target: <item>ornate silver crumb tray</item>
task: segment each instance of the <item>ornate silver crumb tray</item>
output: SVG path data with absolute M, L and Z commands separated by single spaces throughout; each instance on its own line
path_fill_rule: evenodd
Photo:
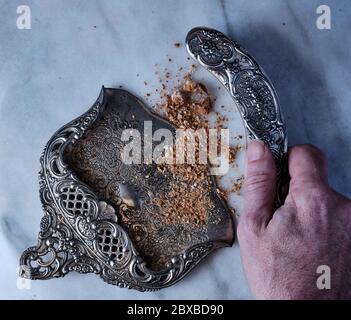
M 143 132 L 145 122 L 152 121 L 152 131 L 163 128 L 175 133 L 174 127 L 145 108 L 142 102 L 125 90 L 103 88 L 97 100 L 87 112 L 58 130 L 48 142 L 41 158 L 40 185 L 40 196 L 43 206 L 44 215 L 41 220 L 38 244 L 25 250 L 20 259 L 20 276 L 31 279 L 49 279 L 63 276 L 72 271 L 83 273 L 95 273 L 108 283 L 141 291 L 162 289 L 180 280 L 214 249 L 232 245 L 234 237 L 233 223 L 227 205 L 218 194 L 215 181 L 208 175 L 209 191 L 207 195 L 210 203 L 205 224 L 197 225 L 189 223 L 165 223 L 162 219 L 162 205 L 152 201 L 172 183 L 172 177 L 152 164 L 125 164 L 121 159 L 123 144 L 121 136 L 124 129 L 135 129 Z M 274 89 L 255 61 L 236 44 L 217 31 L 204 28 L 197 28 L 190 31 L 186 40 L 188 52 L 220 80 L 227 88 L 239 107 L 249 137 L 262 139 L 269 145 L 276 159 L 278 178 L 281 176 L 286 149 L 286 137 Z

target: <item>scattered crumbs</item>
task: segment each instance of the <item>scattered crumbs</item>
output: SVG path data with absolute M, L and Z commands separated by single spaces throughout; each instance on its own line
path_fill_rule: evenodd
M 170 58 L 167 60 L 170 62 L 173 60 Z
M 96 29 L 98 27 L 95 25 L 92 27 Z
M 226 189 L 222 188 L 217 188 L 216 190 L 217 192 L 221 197 L 223 199 L 226 201 L 228 201 L 229 193 L 230 192 Z
M 180 48 L 181 46 L 182 45 L 178 42 L 174 43 L 174 45 L 176 48 Z
M 242 177 L 238 178 L 234 181 L 233 182 L 233 187 L 229 190 L 232 192 L 237 193 L 235 194 L 240 195 L 240 192 L 242 188 L 244 181 L 244 176 L 240 176 Z
M 211 177 L 208 174 L 208 166 L 205 164 L 196 163 L 194 164 L 157 164 L 157 170 L 173 176 L 167 189 L 161 192 L 160 196 L 152 200 L 152 203 L 162 208 L 162 222 L 168 224 L 190 224 L 197 229 L 205 228 L 208 223 L 209 211 L 214 209 L 215 204 L 210 194 L 213 185 Z M 182 84 L 171 93 L 167 92 L 163 82 L 162 84 L 161 95 L 163 102 L 156 106 L 156 111 L 178 128 L 191 129 L 198 129 L 203 128 L 207 131 L 208 125 L 206 116 L 210 111 L 211 107 L 211 103 L 209 95 L 205 86 L 192 80 L 190 74 L 187 74 L 182 82 Z M 198 157 L 201 145 L 197 144 L 195 148 L 196 157 Z
M 222 115 L 218 112 L 217 111 L 215 112 L 214 113 L 216 117 L 215 123 L 215 127 L 220 128 L 224 128 L 225 123 L 229 120 L 228 119 L 226 116 Z
M 144 80 L 144 85 L 147 86 L 149 84 L 145 81 Z
M 242 150 L 243 150 L 243 146 L 239 144 L 240 145 L 233 146 L 229 148 L 229 164 L 232 166 L 234 166 L 236 163 L 237 154 Z
M 242 177 L 237 178 L 232 181 L 231 186 L 230 188 L 218 188 L 217 191 L 222 197 L 224 199 L 227 201 L 228 201 L 229 195 L 233 193 L 235 193 L 235 194 L 240 196 L 244 181 L 244 176 L 240 176 Z
M 191 79 L 191 75 L 187 74 L 180 87 L 170 94 L 166 90 L 166 86 L 162 83 L 162 93 L 161 97 L 164 101 L 163 103 L 156 106 L 156 110 L 160 112 L 172 123 L 178 128 L 189 129 L 208 128 L 208 124 L 207 119 L 203 116 L 208 115 L 211 108 L 211 102 L 210 97 L 205 86 L 195 82 Z M 166 74 L 167 80 L 170 76 Z
M 155 90 L 161 98 L 160 103 L 153 106 L 154 111 L 162 116 L 178 128 L 198 130 L 203 127 L 206 131 L 210 128 L 208 115 L 212 111 L 215 115 L 215 125 L 222 128 L 228 119 L 219 113 L 212 110 L 212 102 L 215 98 L 211 97 L 203 84 L 195 82 L 191 76 L 197 65 L 192 64 L 190 70 L 184 77 L 179 74 L 184 69 L 179 67 L 179 72 L 174 76 L 179 84 L 175 89 L 170 92 L 166 85 L 171 75 L 165 67 L 164 72 L 164 77 L 160 79 L 161 88 Z M 171 222 L 175 222 L 175 219 L 186 219 L 186 221 L 198 221 L 199 224 L 204 223 L 204 214 L 208 209 L 204 210 L 203 208 L 209 205 L 208 200 L 204 199 L 194 201 L 193 199 L 204 192 L 195 195 L 192 191 L 187 194 L 185 194 L 175 186 L 171 193 L 175 198 L 168 203 L 162 203 L 163 207 L 169 208 L 169 214 L 167 218 Z M 158 170 L 165 170 L 179 176 L 178 179 L 184 179 L 196 186 L 195 190 L 199 190 L 199 184 L 207 182 L 208 171 L 208 167 L 200 164 L 178 165 L 169 165 L 163 164 Z M 235 192 L 239 195 L 242 183 L 242 179 L 236 179 L 228 190 L 222 187 L 218 187 L 219 193 L 225 201 L 230 193 Z M 231 167 L 235 166 L 238 152 L 244 148 L 240 144 L 229 147 L 229 162 Z M 183 218 L 176 217 L 172 214 L 172 210 L 185 213 Z M 188 214 L 187 203 L 189 203 L 194 216 L 191 219 Z M 238 135 L 237 140 L 241 139 L 242 135 Z M 186 190 L 194 190 L 191 188 L 183 188 Z M 198 144 L 195 152 L 199 150 Z M 179 210 L 178 203 L 181 208 L 183 210 Z M 226 107 L 222 104 L 221 108 Z

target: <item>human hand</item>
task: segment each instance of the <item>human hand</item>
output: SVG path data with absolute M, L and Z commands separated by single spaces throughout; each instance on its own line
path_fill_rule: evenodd
M 287 197 L 283 206 L 273 212 L 275 193 L 275 165 L 271 152 L 263 142 L 257 140 L 250 142 L 247 154 L 247 165 L 245 187 L 244 213 L 238 226 L 238 236 L 244 270 L 251 290 L 255 297 L 261 299 L 351 299 L 351 201 L 330 188 L 327 181 L 326 161 L 322 153 L 314 147 L 309 145 L 294 146 L 289 153 L 289 173 L 291 178 Z M 330 284 L 331 288 L 322 290 L 317 287 L 317 279 L 322 275 L 317 272 L 317 268 L 322 265 L 330 267 Z

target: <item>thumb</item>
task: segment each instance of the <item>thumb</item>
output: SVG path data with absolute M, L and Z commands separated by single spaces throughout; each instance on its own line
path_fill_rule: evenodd
M 276 170 L 273 155 L 263 141 L 257 140 L 253 140 L 249 142 L 247 153 L 246 174 L 244 188 L 245 192 L 244 205 L 244 214 L 243 219 L 252 224 L 256 228 L 260 229 L 265 228 L 272 216 L 274 207 L 275 195 Z

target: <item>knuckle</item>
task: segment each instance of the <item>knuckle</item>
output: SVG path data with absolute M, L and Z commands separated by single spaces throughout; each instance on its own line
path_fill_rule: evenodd
M 308 177 L 304 178 L 297 177 L 299 178 L 291 178 L 289 186 L 289 193 L 295 195 L 297 199 L 301 197 L 301 198 L 306 199 L 320 199 L 320 201 L 324 201 L 329 197 L 330 193 L 330 187 L 323 181 L 319 179 L 312 179 Z
M 322 207 L 326 205 L 329 201 L 329 196 L 328 192 L 319 186 L 312 186 L 309 190 L 307 196 L 309 204 L 318 207 Z
M 299 145 L 294 147 L 296 151 L 306 154 L 312 157 L 317 161 L 321 161 L 324 163 L 326 159 L 324 154 L 320 149 L 315 146 L 311 144 L 302 144 L 304 145 Z
M 299 205 L 300 209 L 307 213 L 316 217 L 320 215 L 324 215 L 327 213 L 331 199 L 330 193 L 327 189 L 320 186 L 321 185 L 316 185 L 310 184 L 307 189 L 308 190 L 304 189 L 304 192 L 300 192 L 296 194 L 296 200 Z
M 266 188 L 269 184 L 271 180 L 271 174 L 264 172 L 260 172 L 253 175 L 248 176 L 245 178 L 245 182 L 244 186 L 245 192 L 252 192 Z
M 322 183 L 320 181 L 300 180 L 296 180 L 292 179 L 290 185 L 290 190 L 292 193 L 297 195 L 298 197 L 302 196 L 305 198 L 309 199 L 311 201 L 318 201 L 323 202 L 327 199 L 329 195 L 329 191 L 327 187 Z
M 290 208 L 285 206 L 286 207 L 281 207 L 276 210 L 272 218 L 272 220 L 274 223 L 274 225 L 279 225 L 280 228 L 285 228 L 283 227 L 291 228 L 292 224 L 296 219 L 296 211 L 294 208 Z

